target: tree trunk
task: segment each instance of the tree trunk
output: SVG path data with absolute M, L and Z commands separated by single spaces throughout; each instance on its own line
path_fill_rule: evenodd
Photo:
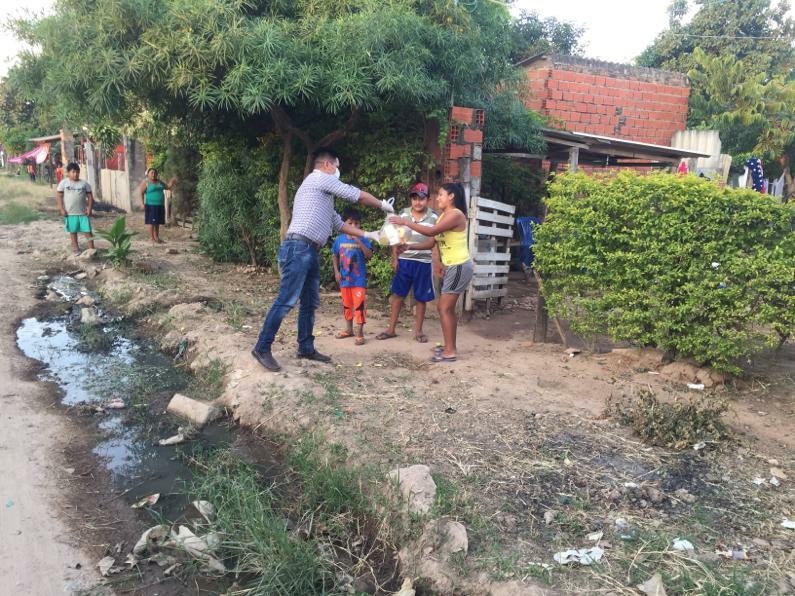
M 781 159 L 781 164 L 783 168 L 783 173 L 785 181 L 782 199 L 782 203 L 788 203 L 791 198 L 795 197 L 795 181 L 793 181 L 793 177 L 791 171 L 791 167 L 789 156 L 785 154 Z
M 256 267 L 258 266 L 256 251 L 256 245 L 253 238 L 253 235 L 244 230 L 242 233 L 243 240 L 247 247 L 249 251 L 250 259 L 250 264 Z
M 280 216 L 280 239 L 284 239 L 290 223 L 291 213 L 289 202 L 288 191 L 289 175 L 293 151 L 293 137 L 292 133 L 285 130 L 281 136 L 283 143 L 283 155 L 279 173 L 278 194 L 278 204 Z

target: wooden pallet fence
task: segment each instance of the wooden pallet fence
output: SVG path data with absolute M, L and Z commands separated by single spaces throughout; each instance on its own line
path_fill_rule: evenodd
M 470 201 L 472 208 L 470 212 L 469 242 L 470 250 L 474 263 L 474 276 L 465 299 L 465 310 L 472 310 L 475 300 L 486 300 L 488 311 L 491 307 L 491 301 L 495 299 L 499 301 L 507 294 L 507 288 L 510 257 L 510 246 L 514 233 L 514 206 L 481 197 L 477 197 Z

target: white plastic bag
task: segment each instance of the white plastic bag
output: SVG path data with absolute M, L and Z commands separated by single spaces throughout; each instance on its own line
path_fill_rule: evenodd
M 388 222 L 389 218 L 394 214 L 388 214 L 382 226 L 379 231 L 379 244 L 386 246 L 393 246 L 406 243 L 410 237 L 411 231 L 407 226 L 397 225 Z M 385 201 L 391 205 L 394 205 L 395 198 L 391 197 Z

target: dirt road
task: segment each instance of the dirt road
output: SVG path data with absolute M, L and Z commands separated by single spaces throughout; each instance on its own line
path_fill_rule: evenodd
M 67 435 L 66 424 L 55 411 L 47 408 L 48 397 L 46 386 L 26 379 L 28 364 L 15 348 L 15 324 L 33 303 L 31 284 L 35 281 L 36 271 L 31 269 L 28 255 L 17 255 L 15 249 L 3 246 L 0 250 L 0 279 L 4 280 L 0 294 L 0 310 L 3 314 L 3 322 L 0 328 L 0 526 L 0 594 L 41 596 L 59 594 L 70 594 L 93 582 L 93 564 L 77 547 L 61 514 L 60 491 L 68 474 L 61 459 L 61 443 Z

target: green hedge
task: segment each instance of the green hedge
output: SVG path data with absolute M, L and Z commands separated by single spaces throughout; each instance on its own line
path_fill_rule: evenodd
M 655 346 L 735 374 L 759 350 L 785 342 L 795 328 L 795 206 L 779 204 L 775 198 L 745 190 L 722 189 L 711 182 L 691 176 L 660 174 L 643 176 L 625 171 L 614 176 L 590 177 L 582 174 L 561 176 L 550 186 L 549 215 L 536 234 L 536 264 L 544 279 L 549 310 L 570 320 L 574 330 L 589 337 L 604 333 L 617 340 L 643 346 Z

